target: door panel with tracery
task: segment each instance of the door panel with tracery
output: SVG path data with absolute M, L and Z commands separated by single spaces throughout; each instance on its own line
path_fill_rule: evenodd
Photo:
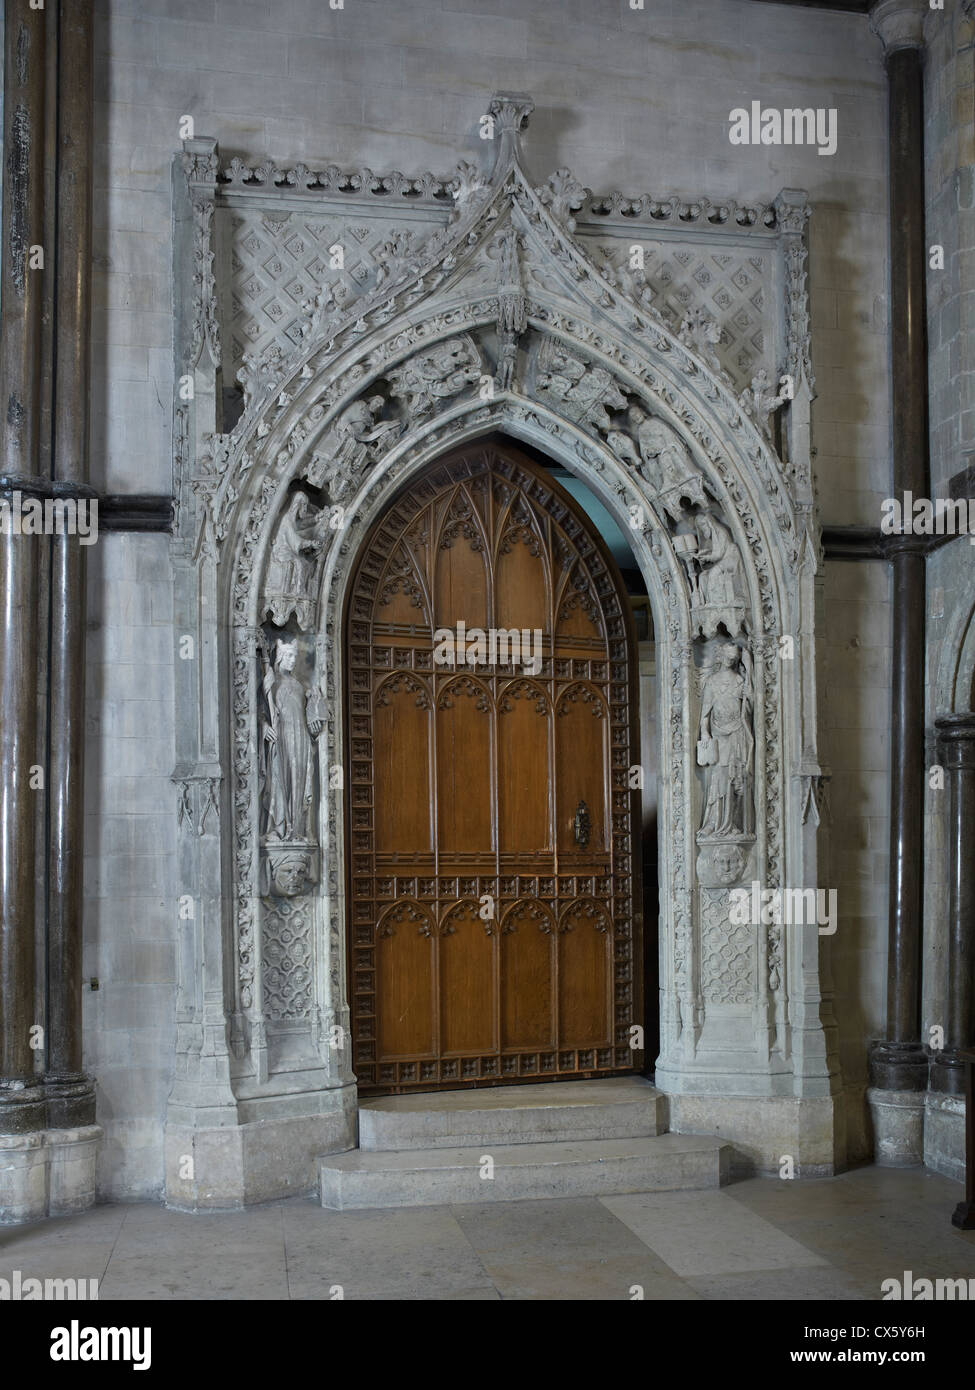
M 439 461 L 394 502 L 371 532 L 356 567 L 346 618 L 349 820 L 350 983 L 354 1068 L 364 1095 L 585 1076 L 640 1069 L 644 1054 L 630 1047 L 630 1028 L 643 1023 L 636 822 L 628 771 L 637 758 L 632 634 L 625 592 L 612 561 L 581 510 L 542 467 L 505 443 L 480 442 Z

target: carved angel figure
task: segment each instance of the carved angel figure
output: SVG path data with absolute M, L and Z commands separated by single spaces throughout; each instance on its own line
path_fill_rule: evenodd
M 406 399 L 406 407 L 410 415 L 415 419 L 429 412 L 437 403 L 460 393 L 468 386 L 478 382 L 481 372 L 481 362 L 473 343 L 465 336 L 444 341 L 418 353 L 401 366 L 388 372 L 392 396 Z
M 273 668 L 268 669 L 263 682 L 266 709 L 261 748 L 264 801 L 264 836 L 269 841 L 309 842 L 314 838 L 310 822 L 314 790 L 314 749 L 312 741 L 321 731 L 325 717 L 320 695 L 306 689 L 294 672 L 297 656 L 297 643 L 280 640 L 276 644 Z
M 269 613 L 275 625 L 283 626 L 294 613 L 301 629 L 306 630 L 313 622 L 314 600 L 311 590 L 314 574 L 314 558 L 322 545 L 316 529 L 314 510 L 305 492 L 296 492 L 278 526 L 271 548 L 265 583 L 263 612 Z
M 697 762 L 706 769 L 705 803 L 700 833 L 718 836 L 734 836 L 752 833 L 754 739 L 752 729 L 753 694 L 750 661 L 747 651 L 727 642 L 718 649 L 715 666 L 704 681 Z

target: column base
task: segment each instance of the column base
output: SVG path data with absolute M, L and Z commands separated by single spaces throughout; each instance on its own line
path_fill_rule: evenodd
M 96 1124 L 77 1128 L 42 1130 L 27 1134 L 0 1134 L 0 1225 L 10 1225 L 84 1210 L 94 1205 L 96 1196 L 96 1159 L 102 1131 Z
M 924 1141 L 924 1164 L 944 1176 L 960 1182 L 965 1182 L 966 1141 L 965 1136 L 965 1097 L 931 1090 L 925 1100 Z
M 867 1099 L 873 1121 L 874 1137 L 874 1161 L 878 1166 L 909 1167 L 922 1165 L 924 1158 L 925 1091 L 888 1089 L 872 1086 L 867 1089 Z
M 884 1041 L 874 1044 L 869 1054 L 869 1075 L 871 1088 L 879 1091 L 904 1092 L 923 1092 L 928 1088 L 929 1055 L 919 1043 L 893 1043 Z
M 39 1082 L 18 1080 L 0 1082 L 0 1143 L 4 1136 L 26 1135 L 43 1131 L 46 1127 L 46 1102 L 44 1089 Z
M 931 1065 L 930 1086 L 932 1091 L 954 1096 L 965 1096 L 965 1062 L 957 1049 L 947 1048 L 937 1054 Z
M 45 1079 L 46 1123 L 49 1129 L 78 1129 L 95 1124 L 96 1102 L 94 1082 L 84 1074 L 63 1075 L 59 1076 L 48 1074 Z

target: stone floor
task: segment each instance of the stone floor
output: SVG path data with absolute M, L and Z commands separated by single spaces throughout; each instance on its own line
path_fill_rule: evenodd
M 242 1212 L 208 1216 L 181 1215 L 156 1205 L 107 1205 L 73 1218 L 51 1220 L 28 1227 L 0 1229 L 0 1276 L 98 1278 L 100 1299 L 239 1299 L 628 1300 L 638 1285 L 649 1300 L 879 1299 L 881 1280 L 912 1271 L 915 1278 L 975 1278 L 975 1232 L 960 1233 L 949 1223 L 961 1186 L 924 1170 L 896 1170 L 868 1167 L 828 1180 L 806 1182 L 760 1179 L 737 1182 L 719 1191 L 643 1194 L 395 1210 L 325 1211 L 311 1199 L 293 1199 Z

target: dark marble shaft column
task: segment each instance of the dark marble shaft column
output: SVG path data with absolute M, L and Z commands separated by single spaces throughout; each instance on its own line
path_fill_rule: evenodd
M 947 774 L 949 798 L 948 840 L 948 925 L 947 992 L 944 1047 L 935 1060 L 931 1074 L 932 1089 L 963 1095 L 965 1087 L 964 1062 L 960 1052 L 975 1045 L 975 713 L 958 713 L 936 719 L 940 758 Z
M 83 786 L 86 597 L 85 582 L 85 549 L 74 535 L 52 537 L 51 591 L 48 900 L 48 1120 L 51 1125 L 80 1125 L 94 1123 L 94 1093 L 82 1070 L 82 1018 Z M 88 477 L 89 376 L 92 148 L 92 0 L 73 0 L 61 5 L 57 131 L 57 313 L 53 439 L 53 465 L 57 483 L 84 487 Z
M 926 600 L 924 556 L 914 537 L 905 537 L 891 546 L 893 647 L 892 660 L 890 847 L 887 1036 L 871 1054 L 871 1084 L 887 1090 L 920 1091 L 927 1087 L 927 1056 L 921 1042 L 921 982 L 924 756 L 924 620 Z M 924 216 L 922 51 L 919 43 L 901 43 L 887 50 L 888 97 L 891 344 L 892 386 L 893 496 L 909 491 L 924 498 L 929 492 L 925 284 L 926 262 Z
M 35 797 L 44 793 L 31 786 L 32 768 L 43 761 L 37 744 L 38 580 L 42 541 L 37 536 L 0 534 L 0 1134 L 33 1130 L 43 1125 L 44 1107 L 40 1088 L 34 1086 L 35 958 Z M 28 0 L 6 0 L 4 44 L 4 168 L 2 225 L 2 329 L 0 369 L 0 497 L 9 497 L 20 486 L 29 491 L 38 474 L 42 367 L 41 352 L 44 269 L 37 268 L 35 246 L 42 246 L 46 264 L 51 256 L 44 242 L 45 10 L 32 9 Z

